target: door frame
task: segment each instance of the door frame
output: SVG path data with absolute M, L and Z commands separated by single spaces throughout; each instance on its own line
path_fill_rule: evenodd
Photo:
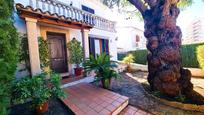
M 43 23 L 39 23 L 40 33 L 41 36 L 45 39 L 47 39 L 47 32 L 61 33 L 66 35 L 66 45 L 71 39 L 70 32 L 69 28 L 63 28 L 60 26 L 52 25 L 48 25 Z M 69 63 L 67 64 L 68 68 L 69 71 L 66 73 L 64 74 L 72 74 L 73 71 L 72 68 L 73 65 Z M 67 58 L 67 62 L 69 57 L 69 52 L 70 51 L 66 50 L 67 56 L 68 56 Z

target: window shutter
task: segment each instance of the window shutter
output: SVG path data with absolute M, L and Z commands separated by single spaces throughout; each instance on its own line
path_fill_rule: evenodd
M 109 41 L 108 40 L 104 40 L 105 48 L 106 55 L 107 53 L 109 56 Z
M 89 49 L 90 53 L 89 51 L 90 55 L 96 56 L 95 55 L 95 49 L 94 38 L 90 37 L 89 38 Z

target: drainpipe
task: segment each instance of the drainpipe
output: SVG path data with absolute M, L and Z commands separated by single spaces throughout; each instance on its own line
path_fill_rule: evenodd
M 84 62 L 86 58 L 85 45 L 85 41 L 84 28 L 81 28 L 82 41 L 83 52 L 83 54 L 84 52 L 83 57 Z

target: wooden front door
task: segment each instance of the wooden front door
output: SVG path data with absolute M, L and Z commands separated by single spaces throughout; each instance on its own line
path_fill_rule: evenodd
M 64 34 L 52 33 L 47 33 L 47 36 L 49 44 L 50 58 L 51 62 L 51 66 L 50 66 L 52 70 L 59 73 L 63 73 L 68 71 L 67 64 L 67 60 L 66 47 L 66 43 L 65 36 Z

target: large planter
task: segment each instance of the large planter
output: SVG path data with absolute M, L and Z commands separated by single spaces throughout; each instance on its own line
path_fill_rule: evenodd
M 44 102 L 44 103 L 39 105 L 39 106 L 36 107 L 36 110 L 37 114 L 42 114 L 46 112 L 47 110 L 48 112 L 48 102 Z
M 103 88 L 108 89 L 110 88 L 111 82 L 111 78 L 107 78 L 109 79 L 103 79 L 101 80 L 102 86 Z
M 75 76 L 81 76 L 82 74 L 83 68 L 79 67 L 78 68 L 74 68 Z

